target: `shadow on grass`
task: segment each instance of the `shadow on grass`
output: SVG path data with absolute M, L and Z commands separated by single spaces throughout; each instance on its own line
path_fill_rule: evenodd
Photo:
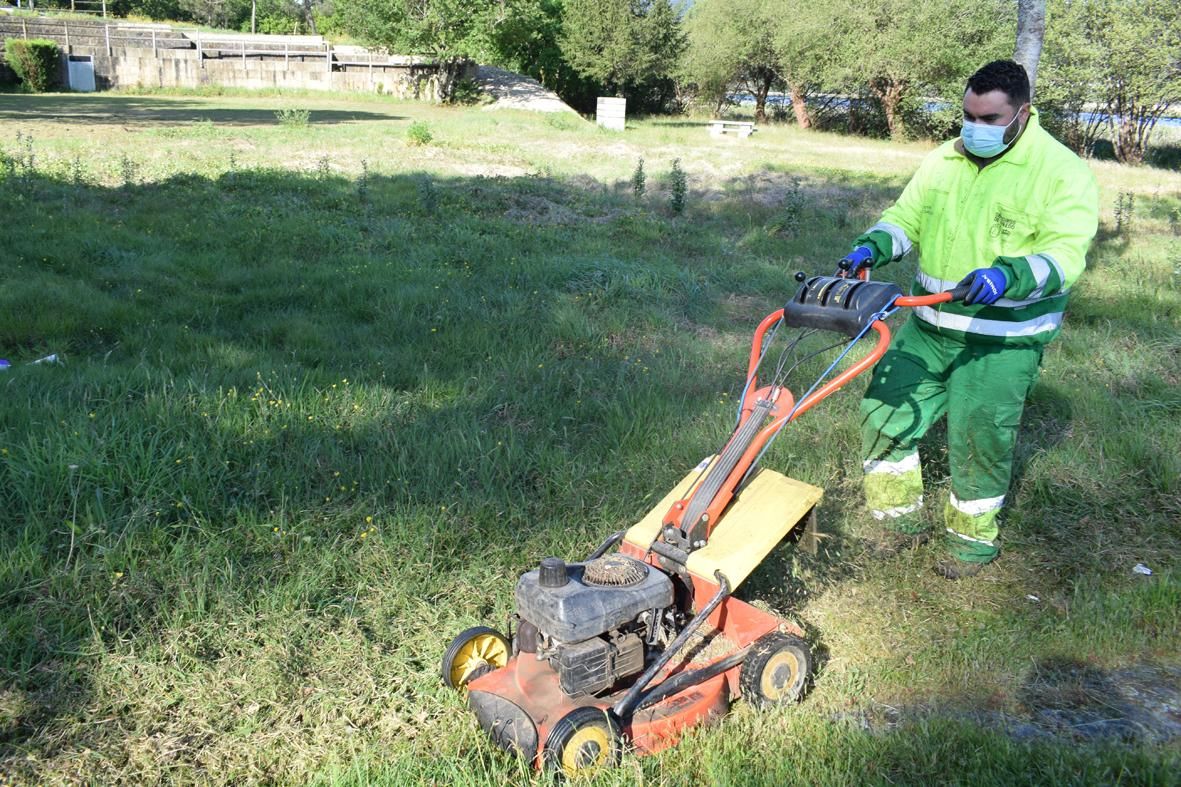
M 15 363 L 3 380 L 7 404 L 0 415 L 0 503 L 13 526 L 0 530 L 0 762 L 36 781 L 38 762 L 89 749 L 118 762 L 132 733 L 103 720 L 140 718 L 142 697 L 113 693 L 103 657 L 149 651 L 174 634 L 171 656 L 198 669 L 253 650 L 237 643 L 261 618 L 306 615 L 329 630 L 297 633 L 308 640 L 352 635 L 338 620 L 355 617 L 366 639 L 389 639 L 407 599 L 395 594 L 369 616 L 354 612 L 361 592 L 406 594 L 440 616 L 424 628 L 503 613 L 515 575 L 545 554 L 583 555 L 608 533 L 634 520 L 727 435 L 733 412 L 718 397 L 739 394 L 751 329 L 783 299 L 795 267 L 825 273 L 850 228 L 825 207 L 858 195 L 855 183 L 802 182 L 784 193 L 782 179 L 725 183 L 726 201 L 691 206 L 688 216 L 672 217 L 608 191 L 542 178 L 341 177 L 239 169 L 213 179 L 184 174 L 156 183 L 109 188 L 21 171 L 0 181 L 0 210 L 25 219 L 0 229 L 6 287 L 0 294 L 0 348 Z M 819 558 L 799 564 L 790 549 L 778 550 L 747 589 L 791 608 L 804 594 L 796 567 L 834 584 L 854 575 L 850 535 L 837 528 Z M 832 454 L 833 415 L 793 461 L 803 481 L 839 478 L 857 460 Z M 860 502 L 846 483 L 823 509 L 837 522 L 852 520 Z M 397 664 L 415 673 L 431 670 L 434 657 L 406 646 Z M 165 708 L 158 724 L 182 739 L 184 717 Z M 185 710 L 241 720 L 227 704 Z M 175 753 L 167 766 L 199 767 L 192 751 Z M 256 771 L 242 762 L 224 772 L 227 782 Z M 64 366 L 28 363 L 52 351 L 67 360 Z M 192 648 L 178 632 L 212 627 Z M 885 199 L 879 184 L 860 196 Z
M 70 94 L 47 95 L 0 95 L 0 120 L 40 122 L 51 121 L 79 125 L 116 123 L 133 126 L 172 125 L 206 121 L 228 126 L 274 125 L 277 121 L 273 110 L 211 107 L 207 101 L 192 101 L 180 98 L 138 97 L 134 96 Z M 391 113 L 369 110 L 315 110 L 310 111 L 308 123 L 313 125 L 404 120 L 401 116 Z M 300 98 L 289 98 L 285 105 L 299 106 Z
M 0 181 L 0 207 L 11 212 L 33 202 L 46 208 L 3 231 L 3 273 L 17 284 L 1 293 L 0 346 L 15 365 L 3 381 L 14 404 L 1 415 L 0 495 L 15 526 L 0 534 L 0 762 L 52 757 L 62 733 L 76 746 L 120 746 L 102 730 L 71 727 L 84 707 L 118 714 L 108 693 L 93 694 L 94 666 L 129 643 L 144 644 L 286 591 L 301 608 L 324 611 L 352 605 L 358 530 L 376 514 L 390 543 L 383 568 L 428 596 L 447 597 L 456 578 L 490 566 L 508 578 L 547 552 L 582 554 L 612 529 L 634 520 L 728 431 L 729 408 L 712 424 L 718 392 L 738 389 L 748 330 L 782 297 L 790 279 L 770 261 L 723 261 L 727 218 L 707 215 L 697 225 L 636 209 L 628 199 L 551 180 L 367 176 L 361 180 L 243 169 L 213 179 L 183 174 L 158 182 L 109 188 L 20 169 Z M 185 653 L 197 666 L 227 659 L 227 645 L 210 643 Z M 464 599 L 464 614 L 490 616 L 500 598 Z M 49 348 L 66 361 L 65 366 L 31 365 Z M 767 294 L 731 302 L 733 291 Z

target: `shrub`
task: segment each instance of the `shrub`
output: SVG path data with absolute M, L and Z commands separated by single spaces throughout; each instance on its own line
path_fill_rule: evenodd
M 407 144 L 414 146 L 423 146 L 427 145 L 432 141 L 433 137 L 427 124 L 423 122 L 414 122 L 408 127 L 407 134 Z
M 13 71 L 5 62 L 4 57 L 0 56 L 0 88 L 6 87 L 10 87 L 19 85 L 19 79 Z
M 306 109 L 290 108 L 283 108 L 276 111 L 274 114 L 279 123 L 283 126 L 289 128 L 307 128 L 310 117 L 310 111 Z
M 472 79 L 465 78 L 457 80 L 452 86 L 447 97 L 447 103 L 458 105 L 475 105 L 482 102 L 485 98 L 479 83 Z
M 56 42 L 44 39 L 8 39 L 5 43 L 5 60 L 21 81 L 25 88 L 33 92 L 43 92 L 58 81 L 59 51 Z
M 637 204 L 643 199 L 646 189 L 646 175 L 644 169 L 644 159 L 640 157 L 632 176 L 631 183 L 633 198 Z
M 670 196 L 670 210 L 675 215 L 679 215 L 684 211 L 688 189 L 686 175 L 680 165 L 680 158 L 673 160 L 669 176 Z

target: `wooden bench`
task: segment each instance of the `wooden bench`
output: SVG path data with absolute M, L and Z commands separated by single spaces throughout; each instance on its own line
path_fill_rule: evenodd
M 708 125 L 710 136 L 721 136 L 728 132 L 735 132 L 741 138 L 749 137 L 755 131 L 754 122 L 717 120 L 711 120 Z

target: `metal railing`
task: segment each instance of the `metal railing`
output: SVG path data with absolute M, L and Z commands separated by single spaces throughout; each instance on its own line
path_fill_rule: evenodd
M 70 0 L 70 9 L 72 13 L 85 14 L 91 14 L 105 18 L 107 17 L 107 0 Z

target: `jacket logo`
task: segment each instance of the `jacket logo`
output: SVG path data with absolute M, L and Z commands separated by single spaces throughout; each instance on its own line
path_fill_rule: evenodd
M 998 210 L 994 215 L 989 234 L 991 238 L 1008 238 L 1016 224 L 1015 220 L 1006 217 Z

